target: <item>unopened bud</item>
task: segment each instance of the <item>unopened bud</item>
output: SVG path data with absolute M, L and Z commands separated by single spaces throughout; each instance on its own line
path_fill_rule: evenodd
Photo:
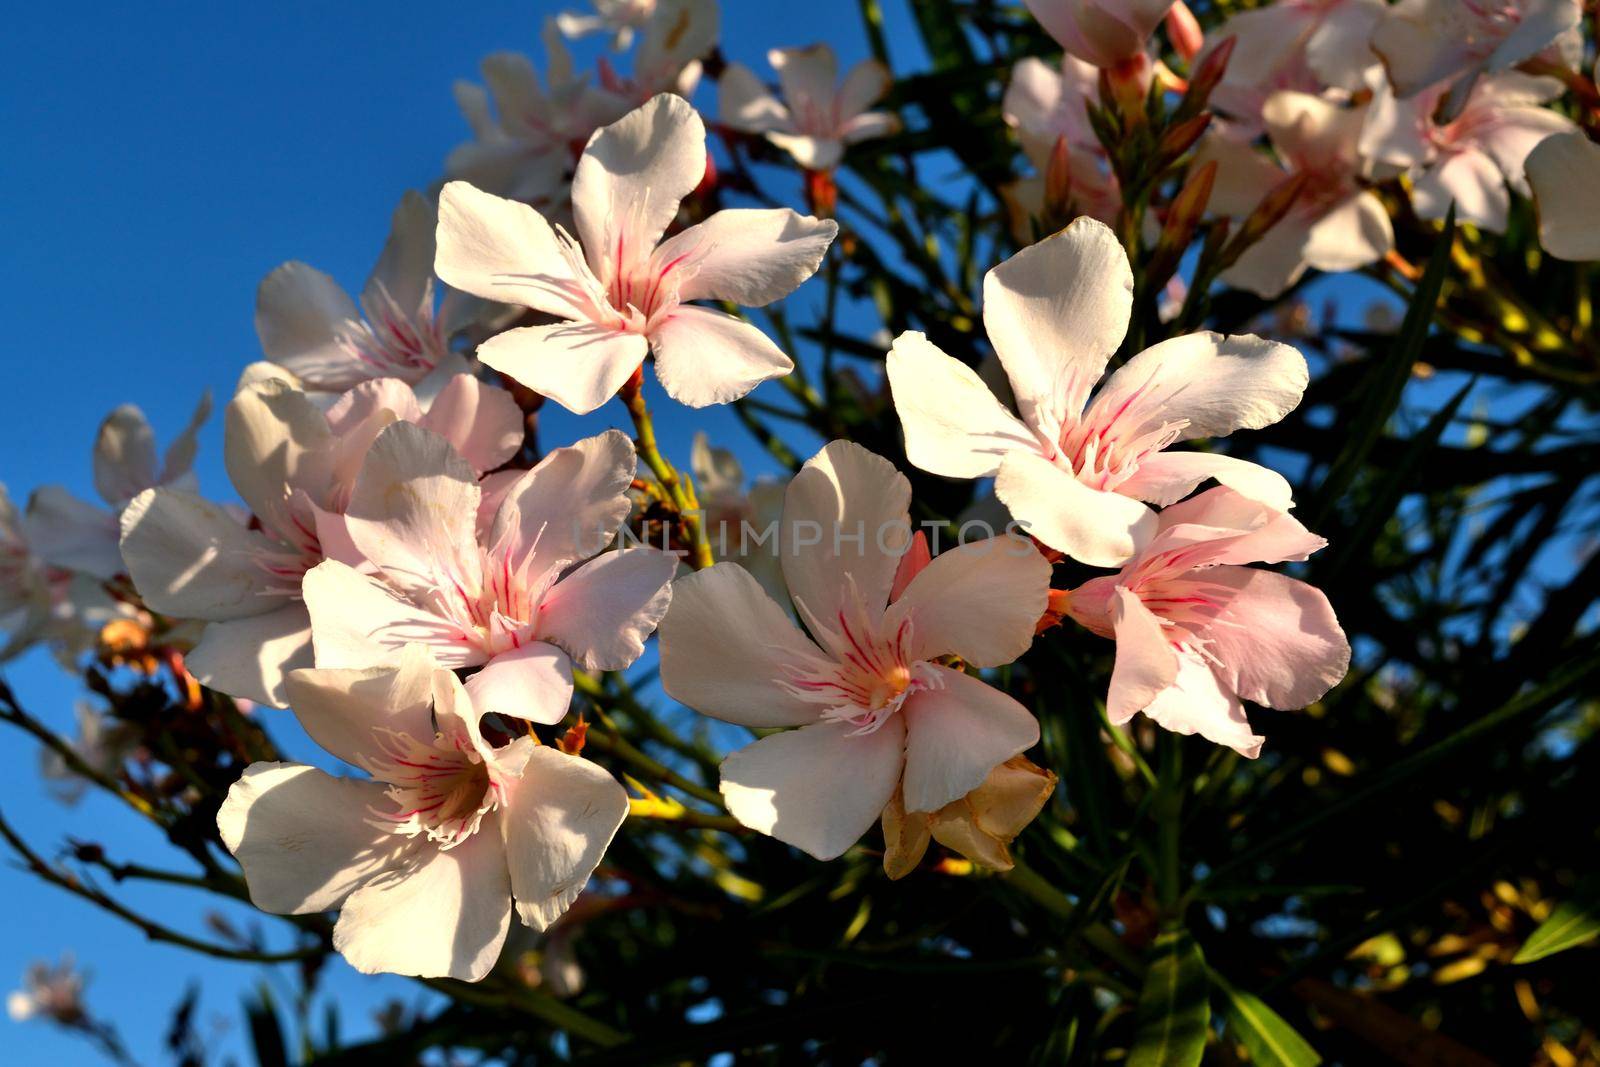
M 1070 208 L 1072 188 L 1071 162 L 1068 145 L 1064 136 L 1058 136 L 1049 156 L 1044 177 L 1044 210 L 1047 220 L 1065 219 Z
M 1109 96 L 1127 127 L 1132 128 L 1144 122 L 1146 103 L 1154 71 L 1153 65 L 1148 55 L 1140 52 L 1120 62 L 1116 66 L 1102 70 L 1102 98 Z
M 1232 266 L 1247 249 L 1255 244 L 1288 215 L 1308 183 L 1310 177 L 1304 173 L 1297 173 L 1270 190 L 1239 228 L 1238 234 L 1223 252 L 1221 269 Z
M 1191 171 L 1185 183 L 1169 206 L 1151 266 L 1149 284 L 1155 286 L 1162 285 L 1176 268 L 1204 216 L 1214 186 L 1218 165 L 1215 161 L 1210 161 Z
M 832 170 L 806 172 L 806 188 L 808 201 L 812 214 L 820 218 L 832 218 L 836 212 L 837 202 L 837 186 Z
M 579 755 L 585 746 L 588 724 L 586 720 L 580 718 L 578 722 L 567 730 L 557 743 L 558 750 L 571 755 Z
M 1210 126 L 1212 119 L 1211 112 L 1204 112 L 1170 126 L 1162 136 L 1157 148 L 1155 164 L 1158 171 L 1164 170 L 1179 159 L 1194 145 Z
M 1188 91 L 1173 115 L 1175 121 L 1197 115 L 1206 109 L 1212 94 L 1223 79 L 1237 43 L 1237 37 L 1227 37 L 1205 56 L 1191 73 Z
M 1168 39 L 1176 53 L 1186 61 L 1192 60 L 1200 51 L 1204 43 L 1204 33 L 1199 21 L 1183 0 L 1177 0 L 1165 15 L 1165 28 Z

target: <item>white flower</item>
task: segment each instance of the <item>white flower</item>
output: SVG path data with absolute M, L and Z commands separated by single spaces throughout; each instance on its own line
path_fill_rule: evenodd
M 1600 187 L 1600 148 L 1582 132 L 1572 132 L 1550 137 L 1540 143 L 1526 159 L 1526 174 L 1538 207 L 1540 244 L 1553 257 L 1570 261 L 1587 262 L 1600 260 L 1600 198 L 1595 193 Z
M 622 51 L 630 47 L 636 30 L 647 24 L 656 11 L 658 0 L 590 0 L 593 14 L 573 11 L 563 12 L 554 17 L 562 35 L 574 39 L 595 33 L 608 33 L 612 35 L 611 45 L 615 50 Z
M 1059 233 L 1019 253 L 985 276 L 983 320 L 1016 399 L 1020 418 L 1007 410 L 973 370 L 934 347 L 920 332 L 900 335 L 886 365 L 910 461 L 928 472 L 954 478 L 997 477 L 996 493 L 1022 527 L 1042 542 L 1093 566 L 1116 566 L 1135 552 L 1156 529 L 1156 513 L 1146 504 L 1170 505 L 1210 477 L 1285 510 L 1292 505 L 1290 486 L 1278 473 L 1217 453 L 1165 451 L 1176 442 L 1273 424 L 1298 404 L 1309 377 L 1304 358 L 1295 349 L 1248 335 L 1193 334 L 1164 341 L 1132 357 L 1089 396 L 1126 334 L 1131 308 L 1132 275 L 1126 255 L 1107 226 L 1082 217 Z
M 1478 75 L 1506 70 L 1558 43 L 1578 26 L 1583 14 L 1579 0 L 1402 0 L 1388 9 L 1372 36 L 1372 48 L 1381 56 L 1397 95 L 1405 99 L 1442 82 L 1469 86 Z
M 579 163 L 571 192 L 579 242 L 526 205 L 492 196 L 459 181 L 443 187 L 436 270 L 450 285 L 485 298 L 528 307 L 564 321 L 507 330 L 478 346 L 479 360 L 581 415 L 594 410 L 615 394 L 652 351 L 659 379 L 671 397 L 696 408 L 742 397 L 762 381 L 788 374 L 794 364 L 763 333 L 736 317 L 687 302 L 712 299 L 759 307 L 788 294 L 814 273 L 837 229 L 837 224 L 784 210 L 725 210 L 663 241 L 681 201 L 700 183 L 707 165 L 704 128 L 698 114 L 680 97 L 661 95 L 595 135 Z
M 448 292 L 436 312 L 433 274 L 435 207 L 420 194 L 408 190 L 394 212 L 390 235 L 356 303 L 328 274 L 297 260 L 281 264 L 262 281 L 257 293 L 256 328 L 266 358 L 292 372 L 308 391 L 341 392 L 372 378 L 396 378 L 417 388 L 424 397 L 431 397 L 446 378 L 467 370 L 463 360 L 450 351 L 449 338 L 476 310 L 475 302 Z
M 1027 7 L 1044 28 L 1067 52 L 1100 68 L 1112 68 L 1125 61 L 1142 56 L 1148 39 L 1173 5 L 1173 0 L 1024 0 Z
M 1307 181 L 1287 215 L 1258 240 L 1223 277 L 1223 281 L 1271 300 L 1312 268 L 1333 273 L 1354 270 L 1382 259 L 1394 246 L 1393 228 L 1381 201 L 1361 183 L 1367 172 L 1360 151 L 1360 139 L 1369 106 L 1346 107 L 1326 98 L 1285 90 L 1268 97 L 1262 115 L 1266 131 L 1282 165 L 1275 164 L 1246 144 L 1222 135 L 1209 135 L 1201 144 L 1195 163 L 1214 161 L 1219 163 L 1209 207 L 1217 214 L 1243 218 L 1251 212 L 1266 194 L 1296 174 Z
M 721 789 L 730 811 L 740 822 L 825 860 L 838 856 L 859 839 L 902 789 L 906 810 L 931 813 L 977 788 L 996 766 L 1036 743 L 1038 724 L 1018 702 L 967 674 L 936 661 L 951 654 L 978 668 L 1007 664 L 1027 650 L 1047 600 L 1050 566 L 1024 539 L 1006 536 L 959 546 L 941 554 L 902 587 L 896 576 L 910 539 L 909 482 L 885 460 L 853 443 L 835 440 L 809 461 L 786 489 L 781 562 L 790 594 L 811 636 L 803 634 L 745 570 L 724 562 L 680 580 L 660 637 L 661 685 L 676 700 L 713 717 L 754 728 L 797 727 L 761 739 L 723 762 Z
M 747 66 L 730 62 L 719 81 L 720 114 L 724 123 L 737 130 L 762 134 L 772 143 L 790 153 L 807 170 L 826 171 L 838 165 L 846 146 L 896 133 L 902 125 L 893 113 L 868 110 L 891 86 L 891 74 L 882 64 L 872 58 L 856 64 L 839 84 L 835 54 L 829 46 L 820 43 L 806 48 L 772 49 L 767 60 L 778 73 L 784 100 L 775 98 Z
M 360 563 L 341 518 L 368 447 L 383 428 L 399 418 L 444 434 L 469 460 L 475 473 L 494 469 L 515 454 L 522 440 L 522 414 L 507 392 L 459 374 L 446 383 L 426 411 L 409 385 L 393 378 L 370 379 L 345 393 L 324 413 L 311 399 L 284 380 L 267 378 L 242 388 L 226 408 L 224 458 L 231 480 L 256 521 L 247 525 L 236 514 L 186 491 L 170 488 L 147 490 L 130 503 L 122 519 L 121 550 L 128 571 L 147 606 L 168 616 L 208 622 L 204 635 L 185 663 L 198 680 L 219 691 L 275 706 L 284 705 L 283 672 L 311 664 L 308 619 L 301 598 L 301 575 L 326 557 Z
M 38 558 L 50 565 L 105 580 L 125 570 L 118 546 L 120 515 L 130 501 L 144 490 L 161 486 L 192 489 L 195 483 L 191 470 L 197 449 L 197 434 L 212 409 L 208 392 L 199 401 L 188 425 L 173 441 L 163 457 L 158 458 L 154 434 L 143 412 L 135 405 L 123 405 L 108 415 L 99 428 L 93 452 L 94 482 L 105 508 L 82 500 L 61 486 L 44 486 L 32 493 L 23 526 Z
M 1421 218 L 1442 220 L 1453 203 L 1459 219 L 1495 233 L 1504 232 L 1510 207 L 1510 191 L 1530 195 L 1523 167 L 1528 156 L 1544 138 L 1577 129 L 1570 120 L 1543 105 L 1560 95 L 1563 87 L 1553 79 L 1531 77 L 1512 71 L 1479 80 L 1457 115 L 1446 124 L 1438 124 L 1433 117 L 1444 90 L 1442 86 L 1416 95 L 1405 101 L 1397 100 L 1388 85 L 1381 86 L 1374 97 L 1361 138 L 1361 153 L 1371 160 L 1412 170 L 1412 202 Z
M 307 572 L 304 585 L 317 667 L 363 667 L 388 660 L 410 644 L 424 644 L 442 666 L 483 668 L 468 681 L 480 708 L 547 724 L 565 716 L 573 687 L 572 659 L 588 670 L 620 670 L 634 662 L 669 603 L 676 558 L 655 549 L 640 547 L 601 553 L 630 511 L 629 489 L 637 463 L 629 438 L 615 429 L 552 452 L 506 490 L 486 536 L 477 534 L 480 490 L 474 470 L 444 439 L 417 426 L 397 422 L 382 432 L 366 456 L 345 518 L 350 540 L 373 573 L 330 559 Z
M 1117 218 L 1122 206 L 1121 191 L 1106 154 L 1087 118 L 1087 105 L 1098 104 L 1098 68 L 1069 54 L 1063 56 L 1059 71 L 1032 57 L 1017 62 L 1002 102 L 1002 117 L 1017 133 L 1024 151 L 1037 174 L 1014 182 L 1001 189 L 1011 215 L 1013 232 L 1021 245 L 1032 244 L 1035 222 L 1048 222 L 1050 190 L 1065 191 L 1064 203 L 1056 205 L 1110 224 Z
M 332 943 L 361 972 L 480 980 L 492 969 L 508 933 L 513 906 L 521 922 L 542 931 L 579 895 L 628 811 L 627 793 L 598 766 L 523 736 L 500 748 L 491 747 L 480 730 L 481 709 L 451 671 L 437 668 L 423 649 L 410 649 L 396 665 L 360 670 L 296 670 L 287 682 L 295 713 L 309 735 L 331 754 L 365 771 L 371 780 L 338 778 L 304 764 L 254 763 L 231 788 L 217 818 L 222 840 L 242 865 L 253 903 L 269 913 L 302 914 L 341 909 Z

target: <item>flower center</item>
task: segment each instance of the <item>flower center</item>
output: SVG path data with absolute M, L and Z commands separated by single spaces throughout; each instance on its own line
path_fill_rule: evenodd
M 439 733 L 431 742 L 388 729 L 374 730 L 381 751 L 363 762 L 363 767 L 376 779 L 387 784 L 386 795 L 393 805 L 392 810 L 373 810 L 373 824 L 411 838 L 423 833 L 445 850 L 461 843 L 477 830 L 484 816 L 500 805 L 500 788 L 465 736 L 450 739 Z
M 351 330 L 343 340 L 346 351 L 381 375 L 393 375 L 413 384 L 433 369 L 449 349 L 441 323 L 435 318 L 432 279 L 424 287 L 423 298 L 416 308 L 404 309 L 381 282 L 372 290 L 362 296 L 361 302 L 366 321 L 364 329 Z

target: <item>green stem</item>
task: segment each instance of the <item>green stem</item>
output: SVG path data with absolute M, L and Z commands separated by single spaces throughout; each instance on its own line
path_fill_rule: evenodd
M 710 567 L 714 562 L 701 511 L 691 480 L 676 469 L 660 452 L 652 417 L 644 398 L 642 371 L 636 371 L 619 392 L 635 426 L 635 442 L 639 457 L 644 461 L 676 509 L 684 535 L 690 546 L 689 563 L 696 571 Z
M 1157 825 L 1157 859 L 1156 884 L 1164 923 L 1177 922 L 1181 917 L 1180 902 L 1182 898 L 1180 851 L 1183 793 L 1181 737 L 1162 730 L 1159 739 L 1161 757 L 1151 814 Z
M 1014 860 L 1014 867 L 1003 876 L 1008 883 L 1060 918 L 1075 921 L 1078 917 L 1078 905 L 1021 860 Z M 1089 923 L 1079 932 L 1084 942 L 1131 973 L 1142 974 L 1144 967 L 1137 955 L 1124 946 L 1121 940 L 1110 928 L 1098 923 Z

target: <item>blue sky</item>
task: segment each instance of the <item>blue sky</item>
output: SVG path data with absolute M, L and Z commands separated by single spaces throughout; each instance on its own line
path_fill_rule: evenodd
M 40 484 L 59 483 L 92 500 L 89 454 L 96 423 L 116 404 L 132 401 L 146 409 L 163 443 L 181 427 L 202 388 L 224 401 L 242 366 L 259 355 L 252 317 L 257 281 L 281 261 L 302 258 L 356 289 L 377 254 L 399 195 L 436 177 L 446 152 L 466 135 L 449 90 L 455 78 L 475 78 L 481 56 L 510 48 L 542 58 L 537 39 L 540 20 L 565 4 L 526 0 L 440 7 L 373 3 L 234 5 L 24 5 L 9 12 L 0 77 L 0 134 L 7 149 L 0 170 L 0 315 L 6 323 L 11 407 L 0 426 L 0 476 L 19 504 Z M 158 1062 L 170 1010 L 190 981 L 203 983 L 201 1017 L 222 1048 L 240 1050 L 240 997 L 262 980 L 257 967 L 214 962 L 148 942 L 132 930 L 6 865 L 0 866 L 0 893 L 10 918 L 0 946 L 0 990 L 14 988 L 27 962 L 70 950 L 94 973 L 88 996 L 96 1011 L 116 1022 L 141 1062 Z M 175 862 L 152 830 L 99 797 L 67 810 L 46 797 L 36 772 L 36 748 L 20 733 L 6 732 L 0 745 L 0 809 L 47 852 L 68 835 L 100 841 L 124 861 Z M 726 0 L 723 18 L 724 52 L 764 72 L 766 48 L 828 40 L 848 63 L 866 55 L 855 0 L 818 0 L 794 5 Z M 26 707 L 57 726 L 68 726 L 77 689 L 46 658 L 34 654 L 5 672 Z M 43 1025 L 3 1023 L 7 1061 L 91 1063 L 88 1047 Z M 415 995 L 407 981 L 364 979 L 335 960 L 328 978 L 344 1009 L 346 1033 L 366 1029 L 368 1012 L 385 997 Z M 659 402 L 664 447 L 683 458 L 696 427 L 732 441 L 742 434 L 727 411 L 690 415 Z M 172 891 L 113 886 L 130 903 L 191 931 L 210 901 Z M 204 431 L 198 471 L 207 494 L 232 498 L 220 461 L 220 419 Z M 625 421 L 615 403 L 580 423 L 560 413 L 546 421 L 546 439 L 559 442 Z M 713 108 L 712 93 L 703 88 L 696 103 Z M 809 288 L 794 299 L 821 302 Z

